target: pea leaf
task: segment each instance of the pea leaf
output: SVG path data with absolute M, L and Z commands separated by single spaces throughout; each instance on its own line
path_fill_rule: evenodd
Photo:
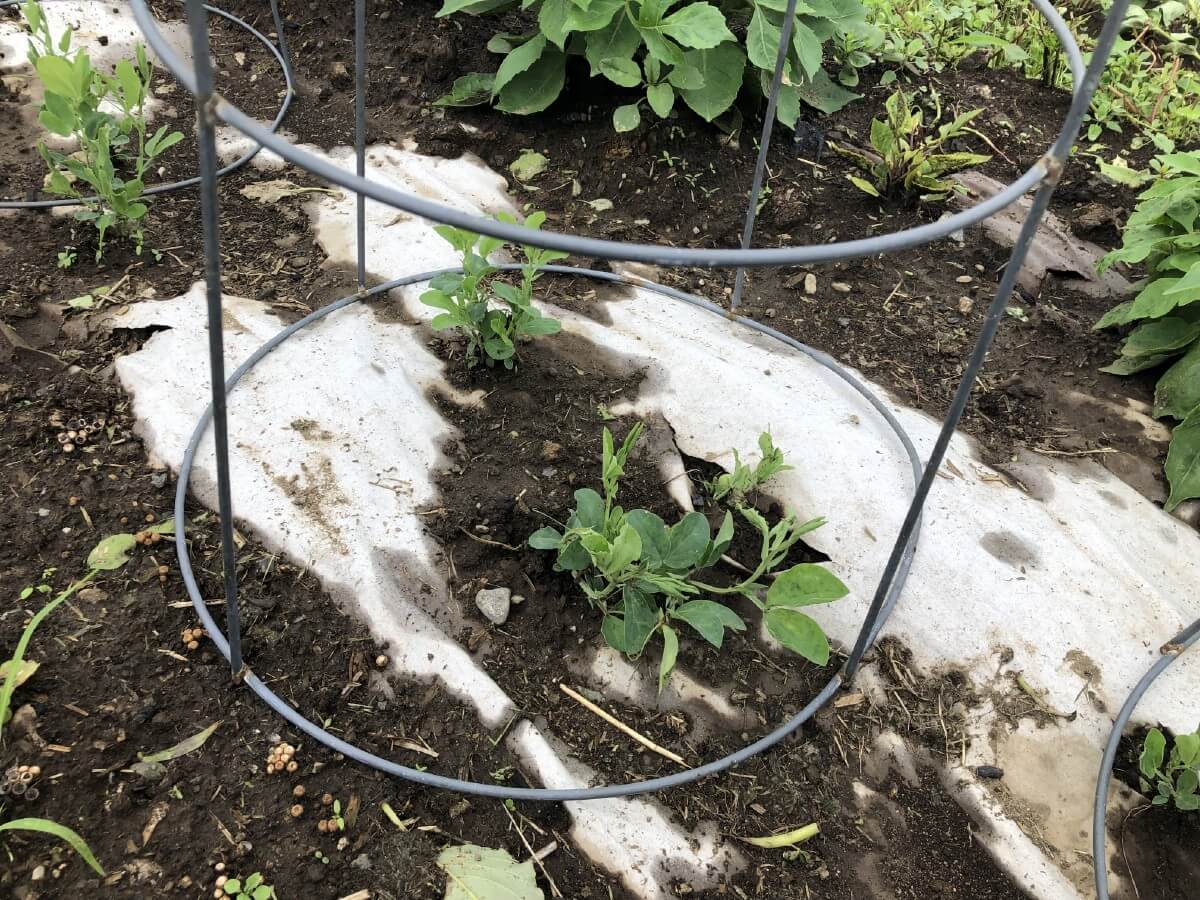
M 87 560 L 87 568 L 108 571 L 118 569 L 129 560 L 129 552 L 136 544 L 135 535 L 126 533 L 121 533 L 104 538 L 90 553 Z
M 642 591 L 627 584 L 623 589 L 624 611 L 624 652 L 631 657 L 639 655 L 658 624 L 658 614 L 654 605 Z
M 736 631 L 745 631 L 746 625 L 732 609 L 714 601 L 698 599 L 683 604 L 675 609 L 670 617 L 686 622 L 708 642 L 718 649 L 722 647 L 724 631 L 727 628 Z
M 1191 411 L 1186 419 L 1174 429 L 1166 460 L 1165 469 L 1170 488 L 1170 494 L 1164 508 L 1168 513 L 1186 500 L 1200 497 L 1200 406 Z
M 703 557 L 709 543 L 710 534 L 707 520 L 703 514 L 696 512 L 686 514 L 674 527 L 670 528 L 668 550 L 663 556 L 663 563 L 668 569 L 681 570 L 689 570 L 695 567 Z
M 642 83 L 641 70 L 632 59 L 615 57 L 601 60 L 598 65 L 599 71 L 612 82 L 624 87 L 635 87 Z
M 504 850 L 487 848 L 471 844 L 446 847 L 437 857 L 436 864 L 449 876 L 444 900 L 544 900 L 544 893 L 537 887 L 533 861 L 529 859 L 519 863 Z
M 790 608 L 778 607 L 767 610 L 764 616 L 768 632 L 789 650 L 819 665 L 824 665 L 828 662 L 830 651 L 828 640 L 820 626 L 808 616 Z
M 604 501 L 596 491 L 590 488 L 581 488 L 574 492 L 576 507 L 574 517 L 577 521 L 569 524 L 573 527 L 589 528 L 598 531 L 603 528 L 604 510 Z
M 695 89 L 681 89 L 681 97 L 690 108 L 707 121 L 711 122 L 731 107 L 736 98 L 741 85 L 746 56 L 736 42 L 728 41 L 713 49 L 689 51 L 683 55 L 682 63 L 698 71 L 703 79 L 703 86 Z
M 614 111 L 613 116 L 613 121 L 614 129 L 618 132 L 627 132 L 636 129 L 640 124 L 640 112 L 636 103 L 617 107 Z
M 796 565 L 779 575 L 767 591 L 766 605 L 768 610 L 775 607 L 794 608 L 831 602 L 846 596 L 848 592 L 847 586 L 831 572 L 816 564 L 807 563 Z
M 433 105 L 448 107 L 469 107 L 486 104 L 495 93 L 495 74 L 479 72 L 463 75 L 455 80 L 450 91 L 435 100 Z
M 1121 350 L 1122 356 L 1143 356 L 1180 350 L 1189 345 L 1200 336 L 1200 323 L 1192 323 L 1180 318 L 1171 316 L 1144 323 L 1130 333 Z
M 551 105 L 561 92 L 565 79 L 565 53 L 550 47 L 528 69 L 515 76 L 498 91 L 499 97 L 496 107 L 504 112 L 521 115 L 526 115 L 542 111 Z
M 204 744 L 220 725 L 222 721 L 218 721 L 207 727 L 196 734 L 164 750 L 149 754 L 138 754 L 140 760 L 145 763 L 159 763 L 168 761 L 193 752 L 201 748 Z
M 1144 741 L 1142 752 L 1139 758 L 1139 769 L 1142 775 L 1148 780 L 1153 780 L 1156 773 L 1160 768 L 1164 759 L 1166 744 L 1165 736 L 1159 729 L 1153 728 L 1147 735 Z
M 1200 340 L 1192 345 L 1186 354 L 1172 365 L 1161 377 L 1157 383 L 1155 393 L 1154 416 L 1159 417 L 1169 416 L 1179 420 L 1185 419 L 1190 411 L 1200 405 Z
M 647 93 L 647 100 L 651 108 L 659 118 L 666 118 L 670 113 L 674 105 L 675 95 L 674 91 L 670 85 L 665 83 L 648 86 Z
M 669 676 L 675 665 L 678 653 L 678 638 L 676 633 L 669 625 L 663 624 L 662 629 L 663 647 L 659 670 L 659 691 L 662 691 Z
M 736 38 L 726 25 L 725 17 L 718 8 L 706 2 L 692 2 L 663 19 L 659 27 L 662 32 L 684 46 L 695 49 L 711 49 L 726 41 L 731 41 Z
M 748 28 L 746 38 L 746 46 L 750 62 L 760 69 L 773 71 L 776 64 L 781 38 L 781 27 L 770 20 L 760 6 L 755 6 Z
M 547 45 L 547 38 L 539 34 L 529 41 L 511 51 L 501 63 L 494 77 L 493 90 L 493 95 L 498 95 L 515 78 L 520 74 L 527 71 L 542 57 Z
M 636 530 L 641 540 L 641 558 L 652 571 L 661 569 L 664 559 L 670 551 L 671 547 L 669 532 L 665 522 L 654 513 L 641 509 L 636 509 L 627 513 L 626 522 Z
M 533 533 L 528 539 L 529 546 L 535 549 L 544 550 L 557 549 L 560 545 L 562 541 L 562 534 L 553 527 L 546 526 Z

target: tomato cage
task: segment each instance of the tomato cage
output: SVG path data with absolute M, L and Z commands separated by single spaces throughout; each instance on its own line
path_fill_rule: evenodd
M 880 635 L 900 597 L 917 550 L 925 504 L 1012 295 L 1016 281 L 1057 186 L 1124 18 L 1129 0 L 1114 0 L 1087 64 L 1067 24 L 1049 0 L 1030 0 L 1061 42 L 1073 80 L 1072 101 L 1057 137 L 1038 161 L 994 196 L 938 221 L 892 233 L 822 244 L 769 248 L 753 247 L 757 214 L 798 0 L 787 1 L 739 246 L 730 248 L 685 248 L 616 241 L 549 231 L 537 231 L 467 213 L 366 178 L 367 21 L 365 0 L 354 1 L 355 172 L 299 148 L 275 133 L 293 98 L 293 82 L 277 0 L 270 1 L 276 29 L 275 43 L 239 19 L 197 0 L 185 0 L 192 62 L 181 59 L 164 38 L 145 0 L 129 0 L 148 46 L 196 99 L 199 175 L 181 182 L 149 188 L 151 194 L 196 185 L 200 187 L 212 401 L 192 433 L 180 465 L 175 504 L 176 543 L 183 580 L 197 614 L 236 678 L 290 724 L 330 749 L 376 770 L 423 786 L 499 799 L 562 802 L 633 796 L 678 787 L 724 771 L 774 747 L 798 729 L 855 678 L 865 655 Z M 682 267 L 736 270 L 734 287 L 727 306 L 638 276 L 567 265 L 545 266 L 544 271 L 597 281 L 631 285 L 712 314 L 804 354 L 847 384 L 880 416 L 908 457 L 913 477 L 912 495 L 856 637 L 843 665 L 799 712 L 764 736 L 729 755 L 671 775 L 636 782 L 555 789 L 477 782 L 421 771 L 375 755 L 333 735 L 274 693 L 243 658 L 238 598 L 226 405 L 228 397 L 251 369 L 289 338 L 339 309 L 458 269 L 414 273 L 368 286 L 365 206 L 368 199 L 427 221 L 583 258 Z M 1035 193 L 931 451 L 923 460 L 905 429 L 872 388 L 831 357 L 739 312 L 748 268 L 798 266 L 904 251 L 945 237 L 979 223 L 1019 201 L 1031 190 Z M 285 161 L 356 196 L 356 291 L 280 330 L 227 376 L 224 358 L 218 180 L 265 148 Z M 207 20 L 213 14 L 246 29 L 269 49 L 283 71 L 287 89 L 276 119 L 265 126 L 215 92 Z M 197 449 L 211 427 L 214 439 L 224 583 L 225 623 L 223 631 L 210 613 L 195 579 L 188 545 L 185 503 Z M 1200 639 L 1200 620 L 1177 635 L 1128 696 L 1113 723 L 1098 776 L 1093 813 L 1093 849 L 1097 895 L 1109 898 L 1105 853 L 1105 817 L 1110 776 L 1122 731 L 1149 685 L 1188 647 Z M 214 133 L 218 125 L 230 126 L 255 144 L 231 165 L 219 168 Z M 0 209 L 67 205 L 71 200 L 0 202 Z

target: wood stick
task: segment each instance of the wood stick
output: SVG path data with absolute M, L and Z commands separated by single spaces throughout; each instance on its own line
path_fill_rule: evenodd
M 522 843 L 529 853 L 531 858 L 546 878 L 551 889 L 552 896 L 561 899 L 563 895 L 543 863 L 543 857 L 538 855 L 534 850 L 524 835 L 508 807 L 502 803 L 502 807 L 507 814 Z
M 686 768 L 687 764 L 682 757 L 652 741 L 584 697 L 565 684 L 560 682 L 559 686 L 562 691 L 585 708 L 638 742 L 650 750 Z

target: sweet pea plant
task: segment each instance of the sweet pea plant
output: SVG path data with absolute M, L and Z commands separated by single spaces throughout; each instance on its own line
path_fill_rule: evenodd
M 786 5 L 785 0 L 726 0 L 718 6 L 701 0 L 523 0 L 520 7 L 536 15 L 536 28 L 525 34 L 498 33 L 488 43 L 488 49 L 504 57 L 495 73 L 473 73 L 457 79 L 450 93 L 436 101 L 441 105 L 466 106 L 492 102 L 503 112 L 525 115 L 540 112 L 551 105 L 564 88 L 568 57 L 584 56 L 591 75 L 638 92 L 634 100 L 615 109 L 612 121 L 617 132 L 637 129 L 645 110 L 665 119 L 680 100 L 708 122 L 730 110 L 745 81 L 766 96 L 777 57 Z M 859 0 L 800 0 L 776 115 L 781 122 L 793 127 L 799 115 L 801 102 L 827 113 L 836 111 L 858 96 L 835 83 L 822 68 L 823 45 L 832 38 L 864 27 L 864 9 Z M 445 0 L 438 16 L 462 13 L 481 15 L 513 8 L 517 0 Z
M 1149 171 L 1141 172 L 1117 165 L 1101 164 L 1103 174 L 1126 185 L 1147 185 L 1124 228 L 1122 246 L 1101 259 L 1101 272 L 1118 262 L 1144 265 L 1150 277 L 1133 300 L 1119 304 L 1096 323 L 1096 329 L 1133 325 L 1121 346 L 1119 358 L 1102 370 L 1122 376 L 1165 366 L 1155 389 L 1154 415 L 1176 420 L 1164 469 L 1171 489 L 1165 508 L 1170 511 L 1187 499 L 1200 497 L 1200 231 L 1196 228 L 1200 207 L 1200 151 L 1158 155 Z
M 141 44 L 136 45 L 135 60 L 120 59 L 112 76 L 96 70 L 83 48 L 71 52 L 72 29 L 68 28 L 55 40 L 39 3 L 29 2 L 20 7 L 30 29 L 29 58 L 45 90 L 38 121 L 47 131 L 78 145 L 78 150 L 67 154 L 39 142 L 38 150 L 49 170 L 47 189 L 50 194 L 84 200 L 82 207 L 74 214 L 77 221 L 92 223 L 97 232 L 96 261 L 101 259 L 109 230 L 132 239 L 139 255 L 144 245 L 143 221 L 148 211 L 144 176 L 152 162 L 184 137 L 181 132 L 168 132 L 167 125 L 148 135 L 144 106 L 154 70 Z
M 1152 805 L 1163 806 L 1172 801 L 1179 811 L 1200 811 L 1200 731 L 1190 734 L 1180 735 L 1175 738 L 1170 754 L 1166 753 L 1166 738 L 1161 730 L 1154 728 L 1147 734 L 1139 760 L 1139 768 L 1142 790 L 1147 791 L 1153 789 Z
M 522 339 L 558 333 L 562 327 L 557 320 L 539 313 L 532 305 L 533 287 L 543 266 L 566 257 L 565 253 L 528 246 L 520 247 L 523 258 L 520 284 L 515 286 L 499 280 L 497 268 L 487 258 L 505 244 L 501 239 L 484 236 L 442 224 L 434 229 L 462 255 L 462 272 L 438 275 L 430 281 L 430 288 L 419 297 L 422 303 L 442 311 L 431 320 L 431 327 L 436 330 L 459 329 L 468 340 L 467 363 L 473 367 L 482 359 L 489 367 L 500 361 L 507 369 L 513 369 L 518 358 L 517 345 Z M 524 226 L 538 230 L 545 220 L 545 212 L 533 212 L 525 218 Z M 499 214 L 498 219 L 514 224 L 516 220 L 508 214 Z
M 530 547 L 557 551 L 555 570 L 570 572 L 593 607 L 602 614 L 601 632 L 608 645 L 632 658 L 638 657 L 656 634 L 663 644 L 658 679 L 661 690 L 675 665 L 679 647 L 678 629 L 684 624 L 720 650 L 726 631 L 745 631 L 745 622 L 731 607 L 708 597 L 743 596 L 760 609 L 769 633 L 790 650 L 821 666 L 829 662 L 829 641 L 818 623 L 800 611 L 805 607 L 837 600 L 849 592 L 845 585 L 829 571 L 815 564 L 801 564 L 776 572 L 800 537 L 825 523 L 823 517 L 801 522 L 790 513 L 772 527 L 754 507 L 738 506 L 738 512 L 761 536 L 760 556 L 753 568 L 742 580 L 724 587 L 698 579 L 697 573 L 716 564 L 728 550 L 735 533 L 733 514 L 727 511 L 715 536 L 704 515 L 692 511 L 670 526 L 656 514 L 643 509 L 625 510 L 615 503 L 630 452 L 643 432 L 638 422 L 618 448 L 609 429 L 603 431 L 601 476 L 603 495 L 588 487 L 575 491 L 576 504 L 563 529 L 546 526 L 529 536 Z
M 710 496 L 715 500 L 726 500 L 736 508 L 744 505 L 747 496 L 763 485 L 776 474 L 782 471 L 790 470 L 792 466 L 786 464 L 782 450 L 774 446 L 770 432 L 763 432 L 757 440 L 761 455 L 758 463 L 754 466 L 743 463 L 737 450 L 733 449 L 734 467 L 732 472 L 722 474 L 705 484 Z

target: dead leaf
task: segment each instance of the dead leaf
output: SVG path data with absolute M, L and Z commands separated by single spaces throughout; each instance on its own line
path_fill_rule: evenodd
M 168 761 L 198 750 L 204 744 L 220 725 L 222 721 L 218 721 L 192 736 L 165 750 L 146 755 L 139 754 L 139 759 L 145 763 L 159 763 Z
M 170 805 L 164 801 L 152 807 L 147 823 L 142 831 L 142 848 L 144 849 L 149 842 L 155 830 L 159 824 L 166 816 Z
M 18 665 L 14 685 L 14 689 L 22 685 L 32 677 L 39 667 L 39 663 L 35 661 L 27 659 L 23 659 Z M 12 664 L 12 659 L 0 664 L 0 682 L 4 682 L 7 678 Z
M 244 186 L 239 192 L 245 197 L 263 203 L 275 203 L 287 198 L 310 193 L 322 193 L 337 196 L 339 192 L 326 188 L 300 186 L 286 179 L 275 179 L 255 183 Z
M 866 698 L 864 694 L 860 692 L 853 692 L 837 697 L 834 701 L 835 708 L 846 708 L 856 706 L 864 702 Z

